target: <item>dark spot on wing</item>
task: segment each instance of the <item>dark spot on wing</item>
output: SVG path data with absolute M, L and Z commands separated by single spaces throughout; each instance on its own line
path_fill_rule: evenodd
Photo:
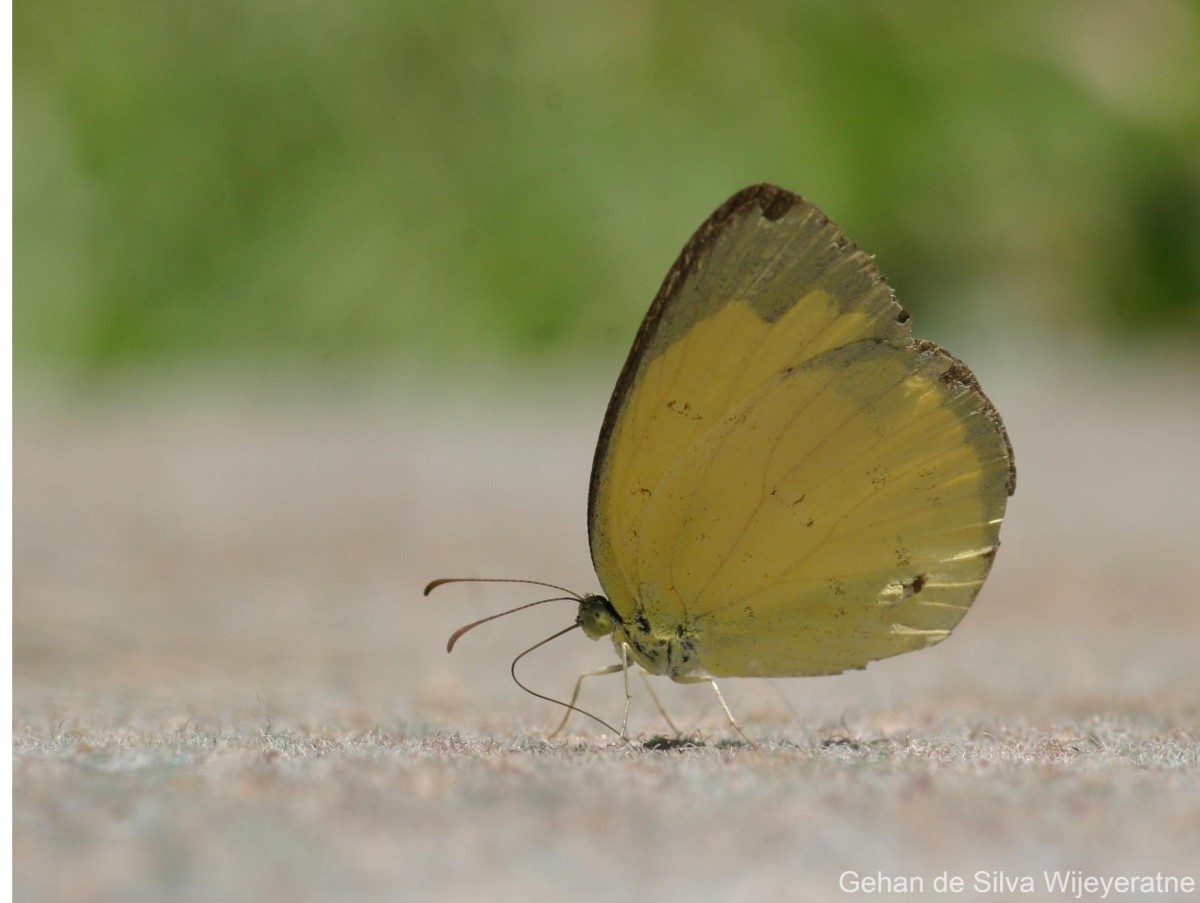
M 783 218 L 788 212 L 800 199 L 791 193 L 773 186 L 764 185 L 759 187 L 759 202 L 764 218 L 773 222 Z
M 702 420 L 703 418 L 701 414 L 694 413 L 691 408 L 689 403 L 685 401 L 681 406 L 676 400 L 670 400 L 665 405 L 667 409 L 674 413 L 679 414 L 693 420 Z

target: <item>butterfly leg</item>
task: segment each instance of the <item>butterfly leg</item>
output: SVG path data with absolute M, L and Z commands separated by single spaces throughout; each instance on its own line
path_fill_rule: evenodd
M 627 731 L 628 716 L 630 710 L 632 695 L 629 688 L 628 669 L 630 648 L 627 643 L 622 643 L 620 648 L 622 659 L 620 667 L 623 672 L 625 694 L 626 700 L 621 732 L 622 740 L 628 740 Z M 643 682 L 650 696 L 659 712 L 664 718 L 677 737 L 681 733 L 666 712 L 660 700 L 650 684 L 645 669 L 639 671 Z M 614 670 L 618 666 L 611 666 Z
M 619 663 L 581 674 L 578 678 L 567 709 L 562 720 L 552 733 L 548 735 L 547 740 L 553 739 L 564 729 L 573 711 L 579 695 L 582 683 L 585 678 L 615 673 L 619 671 L 627 671 L 627 663 Z M 621 731 L 624 738 L 624 724 Z M 628 713 L 628 704 L 625 712 Z
M 752 748 L 759 749 L 758 745 L 746 734 L 738 724 L 722 695 L 714 679 L 710 676 L 686 676 L 672 675 L 672 680 L 678 683 L 690 684 L 708 682 L 712 688 L 721 707 L 731 725 L 737 732 Z
M 620 668 L 622 672 L 625 697 L 625 704 L 620 736 L 622 740 L 628 740 L 627 733 L 627 726 L 632 696 L 629 685 L 628 670 L 628 660 L 629 648 L 627 644 L 622 643 L 620 648 L 622 660 L 620 664 Z
M 672 720 L 662 704 L 649 679 L 648 672 L 643 669 L 640 673 L 641 678 L 648 693 L 659 713 L 664 719 L 677 739 L 682 733 Z

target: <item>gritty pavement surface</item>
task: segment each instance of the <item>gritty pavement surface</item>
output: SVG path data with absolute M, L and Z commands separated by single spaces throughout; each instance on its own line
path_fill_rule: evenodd
M 1013 366 L 979 374 L 1008 422 L 1020 472 L 992 578 L 960 628 L 944 645 L 835 678 L 723 682 L 725 696 L 759 749 L 739 742 L 704 687 L 655 686 L 694 744 L 622 744 L 583 717 L 548 743 L 559 710 L 520 691 L 507 676 L 513 655 L 572 621 L 573 606 L 555 602 L 476 629 L 447 657 L 446 637 L 463 623 L 541 596 L 535 588 L 468 585 L 420 596 L 429 578 L 460 575 L 529 577 L 594 591 L 584 524 L 588 471 L 607 386 L 496 387 L 487 393 L 418 392 L 399 383 L 362 392 L 232 392 L 225 383 L 19 403 L 14 450 L 14 898 L 21 901 L 396 900 L 840 900 L 875 896 L 872 880 L 917 899 L 1099 899 L 1072 882 L 1126 878 L 1159 882 L 1157 892 L 1109 892 L 1110 899 L 1200 899 L 1185 881 L 1200 882 L 1200 562 L 1199 377 L 1130 363 L 1109 372 L 1078 361 L 1055 370 Z M 562 698 L 580 672 L 613 662 L 612 648 L 574 632 L 522 660 L 520 676 L 534 690 Z M 587 682 L 581 704 L 610 722 L 621 717 L 620 676 Z M 630 731 L 644 741 L 666 730 L 636 679 Z M 962 891 L 936 892 L 956 877 Z

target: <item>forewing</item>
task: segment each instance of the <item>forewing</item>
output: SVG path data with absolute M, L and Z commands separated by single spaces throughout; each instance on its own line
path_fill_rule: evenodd
M 589 530 L 593 559 L 602 584 L 619 613 L 631 614 L 641 593 L 640 539 L 645 509 L 663 475 L 700 435 L 774 375 L 837 347 L 870 338 L 900 346 L 911 342 L 906 315 L 865 253 L 859 251 L 812 203 L 774 186 L 760 185 L 739 192 L 714 213 L 689 241 L 667 277 L 641 327 L 612 396 L 596 450 L 589 499 Z

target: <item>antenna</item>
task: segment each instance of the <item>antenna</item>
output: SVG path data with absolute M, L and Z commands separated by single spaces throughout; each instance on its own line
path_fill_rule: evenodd
M 446 584 L 473 582 L 498 583 L 518 583 L 545 587 L 561 591 L 567 595 L 550 597 L 521 605 L 511 609 L 482 618 L 461 627 L 452 634 L 447 643 L 447 652 L 451 652 L 460 637 L 477 626 L 507 615 L 548 602 L 567 601 L 582 603 L 583 597 L 569 589 L 547 582 L 510 578 L 440 578 L 427 583 L 423 594 L 428 597 L 434 589 Z M 514 682 L 523 690 L 533 696 L 579 713 L 595 721 L 627 742 L 625 737 L 611 725 L 589 712 L 574 705 L 534 691 L 521 682 L 516 673 L 516 665 L 526 655 L 555 639 L 581 626 L 577 616 L 575 623 L 534 644 L 517 655 L 510 664 L 510 674 Z

